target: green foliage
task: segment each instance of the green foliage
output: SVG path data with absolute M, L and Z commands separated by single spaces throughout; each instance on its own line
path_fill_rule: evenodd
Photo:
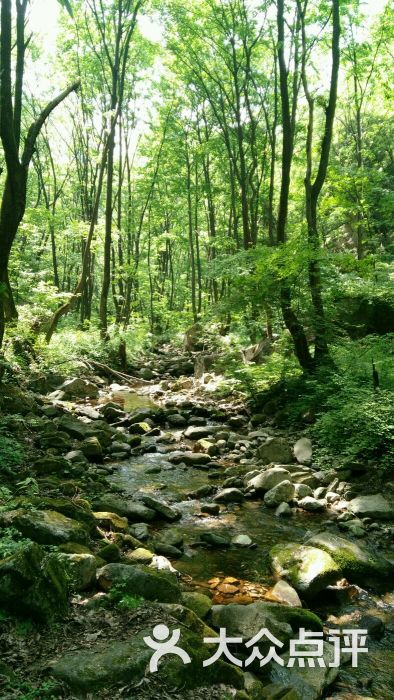
M 20 442 L 13 437 L 7 434 L 4 434 L 4 429 L 0 424 L 0 471 L 11 472 L 13 468 L 21 463 L 24 458 L 24 447 Z
M 5 528 L 1 530 L 0 545 L 0 558 L 5 558 L 14 554 L 20 549 L 30 542 L 30 540 L 22 537 L 18 531 L 14 528 L 10 527 L 11 528 Z
M 111 602 L 117 607 L 121 609 L 129 610 L 133 610 L 138 608 L 145 602 L 143 597 L 138 596 L 134 596 L 126 593 L 123 585 L 119 584 L 111 588 L 109 594 Z
M 18 491 L 23 492 L 26 496 L 32 495 L 30 496 L 39 495 L 39 485 L 37 481 L 34 477 L 28 477 L 23 480 L 19 482 L 18 481 L 16 485 Z

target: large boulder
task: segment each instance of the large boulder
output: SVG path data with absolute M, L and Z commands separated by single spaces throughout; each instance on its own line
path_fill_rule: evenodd
M 296 590 L 305 596 L 312 596 L 318 593 L 329 585 L 335 583 L 342 575 L 341 568 L 328 553 L 316 547 L 294 543 L 276 545 L 271 549 L 269 554 L 271 567 L 276 577 L 287 579 Z
M 24 536 L 40 544 L 50 545 L 71 542 L 86 544 L 89 538 L 88 530 L 84 523 L 81 523 L 52 510 L 33 510 L 29 511 L 21 509 L 0 513 L 0 527 L 14 527 Z
M 290 479 L 290 472 L 284 468 L 276 466 L 271 468 L 270 468 L 250 479 L 247 484 L 248 490 L 254 490 L 257 492 L 261 492 L 268 491 L 282 482 Z
M 289 464 L 293 462 L 293 455 L 291 447 L 287 439 L 282 437 L 270 437 L 263 445 L 259 447 L 256 454 L 259 459 L 265 464 L 275 463 L 280 464 Z
M 339 672 L 339 668 L 328 666 L 334 662 L 335 656 L 335 647 L 327 642 L 323 641 L 323 653 L 324 667 L 319 666 L 315 658 L 315 666 L 311 668 L 307 662 L 304 667 L 299 667 L 296 660 L 294 667 L 287 667 L 291 655 L 287 653 L 280 655 L 284 662 L 283 666 L 276 663 L 272 664 L 270 678 L 273 683 L 277 683 L 290 688 L 297 693 L 298 697 L 303 700 L 317 700 L 322 697 L 325 689 L 331 685 L 337 677 Z M 307 658 L 310 647 L 304 645 L 305 655 Z M 284 697 L 281 695 L 275 697 Z M 303 649 L 300 645 L 299 649 Z
M 146 494 L 141 497 L 142 502 L 143 501 L 144 505 L 156 512 L 160 517 L 170 522 L 178 521 L 182 516 L 181 512 L 171 507 L 167 504 Z
M 352 582 L 358 583 L 362 585 L 381 583 L 394 578 L 394 565 L 383 557 L 364 546 L 336 535 L 330 532 L 321 532 L 308 539 L 307 544 L 313 547 L 317 547 L 322 550 L 328 553 L 341 569 L 344 576 Z
M 382 494 L 374 494 L 376 495 L 363 496 L 359 496 L 353 499 L 349 503 L 349 510 L 355 515 L 361 518 L 364 517 L 370 517 L 374 519 L 389 520 L 394 519 L 394 507 L 386 500 Z
M 203 453 L 196 453 L 189 451 L 182 452 L 180 451 L 176 451 L 168 456 L 168 461 L 173 464 L 178 464 L 182 463 L 182 462 L 188 466 L 201 467 L 205 467 L 210 464 L 211 460 L 210 455 Z
M 91 436 L 86 438 L 85 438 L 81 444 L 81 450 L 87 459 L 92 462 L 102 462 L 103 458 L 103 449 L 101 444 L 97 436 Z
M 303 464 L 307 464 L 311 461 L 312 457 L 312 441 L 308 438 L 301 438 L 295 443 L 294 448 L 294 455 L 298 463 Z
M 126 594 L 141 596 L 148 600 L 171 603 L 180 601 L 181 593 L 176 577 L 172 573 L 162 572 L 160 573 L 149 568 L 132 565 L 113 563 L 102 567 L 97 573 L 98 584 L 105 590 L 109 590 L 114 586 L 121 586 Z
M 46 623 L 66 610 L 68 598 L 67 574 L 64 567 L 58 557 L 52 554 L 47 555 L 39 545 L 33 542 L 28 544 L 9 557 L 0 562 L 0 593 L 1 607 L 17 613 L 23 613 Z
M 214 498 L 214 501 L 218 503 L 241 503 L 244 499 L 244 494 L 237 488 L 225 488 L 218 493 Z
M 99 394 L 98 387 L 90 381 L 78 377 L 71 379 L 65 381 L 58 389 L 63 392 L 64 398 L 69 399 L 88 398 L 93 399 L 97 398 Z
M 87 424 L 83 422 L 76 417 L 69 414 L 64 414 L 58 419 L 57 423 L 60 429 L 70 435 L 70 437 L 74 438 L 78 440 L 83 440 L 85 436 L 87 428 Z
M 130 523 L 148 523 L 154 520 L 158 515 L 156 511 L 139 502 L 130 500 L 126 500 L 120 496 L 113 494 L 104 494 L 93 502 L 94 508 L 98 511 L 107 511 L 112 512 L 127 518 Z
M 34 470 L 38 475 L 42 475 L 55 474 L 62 475 L 66 472 L 70 470 L 72 466 L 71 462 L 67 459 L 63 457 L 52 455 L 47 455 L 36 460 L 32 465 Z
M 85 590 L 91 587 L 95 583 L 97 566 L 96 558 L 92 554 L 84 553 L 61 553 L 59 557 L 67 572 L 71 586 L 77 592 Z
M 279 505 L 284 502 L 288 502 L 292 500 L 294 496 L 294 486 L 289 480 L 285 480 L 280 483 L 276 486 L 271 489 L 265 494 L 264 499 L 264 504 L 269 507 L 275 507 Z

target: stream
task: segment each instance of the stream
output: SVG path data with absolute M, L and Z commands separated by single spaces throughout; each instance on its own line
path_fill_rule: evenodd
M 195 590 L 209 588 L 209 581 L 215 577 L 230 577 L 269 587 L 275 584 L 268 566 L 268 550 L 276 544 L 303 541 L 305 537 L 321 530 L 323 521 L 327 521 L 327 513 L 315 514 L 299 511 L 290 518 L 276 518 L 273 511 L 263 506 L 261 500 L 246 500 L 241 504 L 225 504 L 219 516 L 201 515 L 201 501 L 189 498 L 188 493 L 208 484 L 222 483 L 222 479 L 210 480 L 208 471 L 169 463 L 165 451 L 167 446 L 156 444 L 161 452 L 144 454 L 118 463 L 111 480 L 128 495 L 145 493 L 167 502 L 182 512 L 182 518 L 174 524 L 161 524 L 160 531 L 177 528 L 184 537 L 184 555 L 172 563 L 183 576 L 192 578 Z M 379 700 L 394 700 L 394 591 L 379 595 L 354 587 L 358 594 L 352 599 L 334 600 L 319 598 L 313 610 L 330 626 L 354 622 L 362 615 L 371 615 L 382 620 L 387 629 L 381 641 L 368 638 L 369 653 L 360 655 L 358 668 L 342 667 L 336 686 L 325 696 L 354 700 L 362 697 Z M 249 535 L 254 544 L 253 548 L 232 547 L 224 549 L 206 548 L 198 544 L 203 532 L 210 532 L 230 538 L 238 534 Z M 155 406 L 149 395 L 123 392 L 113 396 L 127 411 Z M 182 431 L 172 429 L 171 434 L 176 441 L 180 441 Z M 152 537 L 156 535 L 155 526 L 150 527 Z M 227 460 L 226 467 L 217 467 L 223 470 L 231 465 Z

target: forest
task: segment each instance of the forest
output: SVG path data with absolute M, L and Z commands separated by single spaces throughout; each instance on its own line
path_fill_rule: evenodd
M 0 678 L 0 699 L 105 698 L 240 700 L 391 700 L 394 696 L 394 479 L 392 472 L 394 450 L 394 3 L 390 0 L 0 0 Z M 148 671 L 152 652 L 144 641 L 165 625 L 169 635 L 179 627 L 190 667 L 174 656 L 160 660 L 158 672 Z M 306 632 L 321 635 L 321 665 L 293 665 L 291 639 Z M 347 628 L 365 631 L 369 651 L 349 666 Z M 257 634 L 263 627 L 280 640 L 282 664 L 273 662 Z M 207 665 L 223 627 L 233 639 L 233 653 Z M 335 634 L 343 644 L 338 661 Z

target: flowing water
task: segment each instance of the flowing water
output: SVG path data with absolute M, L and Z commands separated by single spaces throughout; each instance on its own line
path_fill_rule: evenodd
M 115 483 L 131 496 L 137 493 L 146 493 L 166 501 L 181 511 L 182 519 L 172 525 L 162 524 L 159 531 L 174 527 L 182 532 L 185 544 L 184 556 L 173 563 L 182 574 L 192 577 L 196 584 L 204 582 L 215 576 L 228 576 L 268 585 L 273 583 L 269 570 L 267 553 L 272 546 L 282 543 L 303 541 L 306 535 L 322 530 L 322 521 L 327 519 L 325 515 L 298 513 L 289 519 L 276 518 L 271 510 L 263 507 L 260 500 L 246 500 L 242 505 L 230 504 L 225 506 L 219 516 L 200 516 L 201 501 L 190 499 L 188 493 L 208 484 L 217 483 L 208 478 L 208 472 L 191 467 L 175 466 L 169 463 L 165 454 L 154 453 L 140 456 L 121 463 L 112 478 Z M 394 700 L 394 593 L 378 596 L 361 591 L 357 600 L 340 605 L 338 601 L 320 600 L 314 610 L 335 624 L 354 621 L 360 613 L 378 616 L 386 623 L 386 633 L 382 641 L 369 641 L 369 653 L 361 655 L 358 668 L 344 667 L 339 678 L 344 700 L 357 700 L 362 697 L 374 698 L 378 700 Z M 230 538 L 238 534 L 248 534 L 256 545 L 254 549 L 233 547 L 226 549 L 205 548 L 198 545 L 202 532 L 210 532 Z M 149 407 L 153 405 L 148 397 L 134 394 L 122 398 L 125 408 L 133 404 L 133 408 Z M 158 534 L 152 527 L 152 535 Z

